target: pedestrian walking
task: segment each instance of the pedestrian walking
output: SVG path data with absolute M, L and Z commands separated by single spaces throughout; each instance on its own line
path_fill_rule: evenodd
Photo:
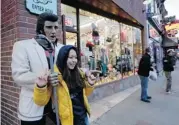
M 75 47 L 71 45 L 66 45 L 61 48 L 59 52 L 56 64 L 54 71 L 59 74 L 58 77 L 59 82 L 57 90 L 58 96 L 59 117 L 61 124 L 62 125 L 89 125 L 88 115 L 90 115 L 89 103 L 88 102 L 87 96 L 92 92 L 94 88 L 93 86 L 95 83 L 97 74 L 101 72 L 95 70 L 84 73 L 80 68 L 79 70 L 78 63 L 79 59 L 76 47 Z M 51 94 L 52 88 L 51 84 L 49 84 L 47 79 L 49 74 L 48 71 L 44 71 L 39 77 L 36 81 L 36 86 L 34 89 L 34 101 L 38 106 L 42 106 L 46 105 L 48 101 L 52 96 Z
M 56 121 L 55 116 L 55 115 L 52 110 L 52 102 L 50 99 L 45 106 L 39 106 L 34 103 L 33 99 L 33 95 L 34 91 L 35 81 L 38 77 L 39 72 L 50 68 L 50 64 L 49 53 L 53 53 L 53 57 L 55 61 L 57 56 L 58 52 L 62 46 L 59 42 L 57 38 L 59 24 L 58 23 L 58 16 L 51 13 L 44 13 L 40 14 L 37 20 L 36 33 L 37 34 L 34 38 L 20 41 L 16 42 L 13 47 L 12 58 L 11 68 L 12 70 L 12 76 L 14 80 L 15 83 L 21 87 L 20 95 L 19 100 L 18 116 L 21 121 L 21 125 L 45 125 L 45 118 L 47 114 L 49 118 L 51 118 L 54 122 Z M 49 79 L 54 79 L 52 80 L 57 81 L 57 74 L 53 73 L 52 72 L 50 76 L 49 74 Z
M 141 101 L 145 102 L 150 103 L 150 99 L 153 97 L 149 96 L 148 97 L 147 88 L 148 90 L 149 72 L 152 71 L 153 71 L 152 65 L 151 61 L 150 50 L 149 48 L 146 48 L 145 53 L 142 57 L 139 63 L 138 74 L 140 78 L 141 82 Z
M 172 80 L 172 75 L 171 74 L 173 70 L 174 72 L 174 67 L 173 56 L 173 52 L 170 48 L 168 51 L 167 49 L 167 54 L 163 59 L 163 70 L 164 70 L 167 81 L 166 84 L 166 92 L 169 93 L 171 92 Z

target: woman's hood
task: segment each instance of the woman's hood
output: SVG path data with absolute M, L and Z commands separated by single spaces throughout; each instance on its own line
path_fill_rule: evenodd
M 59 51 L 58 55 L 57 56 L 57 60 L 56 64 L 59 69 L 60 67 L 60 70 L 63 70 L 67 59 L 68 57 L 69 51 L 72 49 L 76 50 L 76 47 L 75 47 L 71 45 L 66 45 L 62 47 Z

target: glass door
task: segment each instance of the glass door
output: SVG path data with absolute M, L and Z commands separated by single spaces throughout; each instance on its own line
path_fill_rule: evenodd
M 78 34 L 77 27 L 77 9 L 73 7 L 63 4 L 61 4 L 62 12 L 62 23 L 63 39 L 63 44 L 68 45 L 75 45 L 74 43 L 78 42 L 77 41 L 77 32 Z
M 72 45 L 76 47 L 77 47 L 77 49 L 80 55 L 81 50 L 80 47 L 80 38 L 79 31 L 80 33 L 79 24 L 79 8 L 75 8 L 64 4 L 61 4 L 62 12 L 62 23 L 63 39 L 63 44 L 66 45 Z M 81 67 L 81 58 L 79 55 L 79 64 Z

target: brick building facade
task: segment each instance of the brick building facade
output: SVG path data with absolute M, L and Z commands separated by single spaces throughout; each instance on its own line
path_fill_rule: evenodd
M 2 0 L 2 4 L 1 27 L 1 124 L 4 125 L 19 125 L 20 123 L 17 117 L 17 111 L 18 101 L 20 89 L 13 81 L 12 77 L 11 76 L 11 67 L 10 69 L 11 61 L 11 57 L 13 45 L 15 42 L 21 40 L 34 37 L 35 33 L 36 23 L 37 19 L 37 16 L 30 13 L 27 10 L 25 6 L 25 0 Z M 140 28 L 142 29 L 143 45 L 144 45 L 146 40 L 145 31 L 145 18 L 145 14 L 141 12 L 144 8 L 143 3 L 142 5 L 142 0 L 113 0 L 113 2 L 114 2 L 118 5 L 125 11 L 139 22 L 142 27 Z M 58 14 L 60 18 L 61 12 L 61 7 L 60 9 L 61 2 L 62 1 L 58 0 Z M 97 0 L 95 1 L 99 1 L 101 0 Z

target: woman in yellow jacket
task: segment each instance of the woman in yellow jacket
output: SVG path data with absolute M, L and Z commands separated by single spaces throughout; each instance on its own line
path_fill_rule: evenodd
M 78 68 L 78 57 L 77 50 L 74 46 L 68 45 L 61 47 L 57 58 L 57 62 L 54 71 L 60 74 L 58 77 L 59 82 L 57 92 L 58 100 L 59 114 L 59 118 L 61 122 L 61 125 L 89 125 L 88 117 L 87 114 L 90 115 L 90 110 L 88 101 L 87 97 L 93 90 L 93 86 L 96 80 L 96 77 L 91 73 L 96 73 L 99 71 L 93 71 L 86 75 Z M 41 106 L 45 106 L 48 102 L 52 96 L 52 89 L 51 85 L 47 84 L 47 79 L 49 74 L 46 70 L 36 81 L 36 85 L 34 89 L 34 101 L 37 105 Z

